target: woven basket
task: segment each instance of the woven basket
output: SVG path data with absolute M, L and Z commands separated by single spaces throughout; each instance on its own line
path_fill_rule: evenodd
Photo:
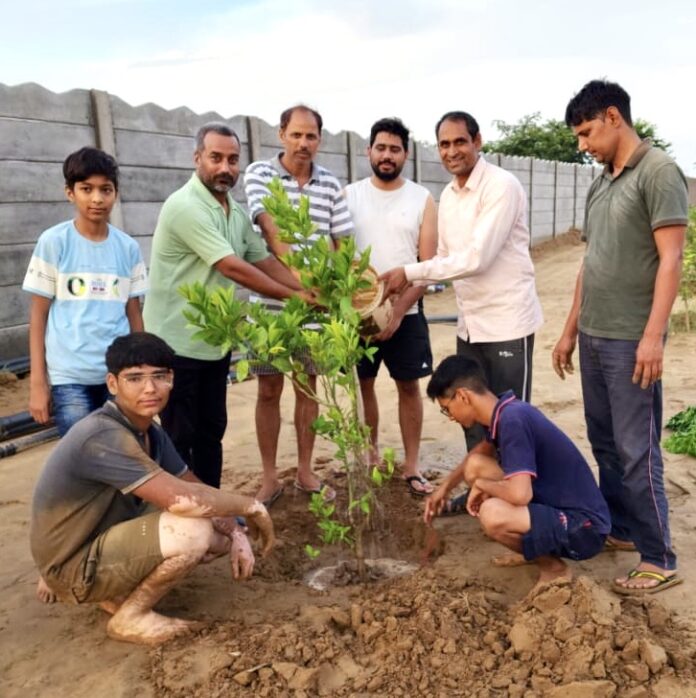
M 352 302 L 353 307 L 357 310 L 362 320 L 360 331 L 361 335 L 367 337 L 377 334 L 387 326 L 391 318 L 392 307 L 389 299 L 383 302 L 385 289 L 384 282 L 379 281 L 378 274 L 372 266 L 368 266 L 363 274 L 362 278 L 371 282 L 370 288 L 362 289 L 354 295 Z

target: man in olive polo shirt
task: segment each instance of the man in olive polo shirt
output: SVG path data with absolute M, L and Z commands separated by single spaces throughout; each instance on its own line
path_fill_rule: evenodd
M 663 353 L 669 315 L 678 290 L 688 214 L 687 184 L 675 162 L 648 140 L 642 141 L 631 124 L 630 97 L 619 85 L 605 81 L 591 81 L 568 103 L 565 120 L 578 137 L 578 147 L 606 165 L 603 172 L 592 184 L 586 202 L 584 236 L 589 245 L 578 277 L 573 304 L 561 337 L 553 351 L 553 366 L 562 379 L 565 371 L 572 372 L 572 354 L 579 334 L 581 378 L 588 435 L 599 467 L 600 487 L 610 509 L 612 528 L 608 543 L 611 548 L 638 551 L 641 560 L 629 573 L 614 580 L 614 589 L 621 594 L 650 594 L 681 582 L 676 572 L 676 557 L 671 545 L 660 445 Z
M 175 370 L 176 380 L 167 406 L 161 414 L 162 424 L 183 459 L 200 480 L 209 485 L 219 488 L 222 465 L 222 438 L 227 424 L 226 403 L 226 384 L 229 366 L 229 354 L 221 359 L 218 349 L 192 338 L 194 330 L 188 327 L 183 314 L 187 302 L 177 290 L 183 285 L 198 282 L 210 288 L 238 284 L 279 300 L 301 292 L 299 284 L 285 266 L 267 251 L 264 241 L 253 230 L 248 217 L 230 194 L 239 176 L 240 141 L 235 132 L 224 123 L 207 123 L 197 132 L 194 156 L 195 172 L 189 181 L 166 200 L 160 213 L 153 239 L 150 265 L 151 290 L 146 298 L 143 316 L 146 328 L 166 341 L 176 352 Z

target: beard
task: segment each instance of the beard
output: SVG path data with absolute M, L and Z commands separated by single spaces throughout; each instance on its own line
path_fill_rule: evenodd
M 376 164 L 371 162 L 371 167 L 376 177 L 382 181 L 386 182 L 390 182 L 396 180 L 401 174 L 403 167 L 400 168 L 394 164 L 394 169 L 390 171 L 386 171 L 380 170 L 380 163 Z
M 237 179 L 234 177 L 226 176 L 202 177 L 199 173 L 199 176 L 204 185 L 211 191 L 220 194 L 225 194 L 235 186 Z

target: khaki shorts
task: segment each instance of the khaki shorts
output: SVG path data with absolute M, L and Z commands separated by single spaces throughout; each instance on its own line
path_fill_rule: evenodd
M 162 512 L 156 511 L 116 525 L 108 529 L 76 555 L 63 568 L 63 573 L 73 568 L 72 582 L 66 584 L 66 574 L 62 575 L 60 580 L 46 579 L 49 585 L 62 601 L 78 604 L 118 599 L 128 596 L 164 559 L 161 553 L 159 541 L 159 520 Z

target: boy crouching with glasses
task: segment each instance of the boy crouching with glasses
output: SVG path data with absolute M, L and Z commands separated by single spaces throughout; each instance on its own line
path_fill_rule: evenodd
M 591 558 L 602 550 L 610 527 L 609 511 L 587 463 L 572 441 L 535 407 L 516 398 L 511 390 L 497 397 L 488 388 L 478 364 L 462 356 L 449 356 L 438 366 L 427 387 L 428 397 L 437 401 L 443 414 L 467 428 L 477 423 L 488 429 L 488 439 L 477 446 L 426 501 L 425 522 L 429 525 L 435 516 L 466 511 L 479 519 L 482 529 L 488 536 L 516 553 L 510 560 L 533 561 L 539 566 L 539 577 L 536 587 L 554 580 L 571 578 L 571 572 L 562 558 L 577 560 Z M 451 499 L 448 494 L 463 481 L 471 488 L 467 496 Z
M 247 526 L 261 537 L 263 555 L 269 552 L 274 542 L 273 525 L 264 506 L 252 498 L 221 491 L 200 483 L 182 460 L 166 433 L 153 419 L 166 405 L 173 383 L 174 352 L 163 340 L 147 332 L 137 332 L 115 339 L 106 352 L 106 384 L 113 399 L 77 423 L 57 445 L 45 465 L 34 491 L 31 530 L 31 553 L 49 590 L 61 601 L 78 604 L 97 603 L 111 615 L 106 630 L 113 639 L 155 645 L 195 628 L 191 621 L 166 617 L 152 611 L 155 604 L 197 566 L 225 554 L 229 555 L 233 579 L 247 579 L 252 573 L 255 560 L 247 535 Z

